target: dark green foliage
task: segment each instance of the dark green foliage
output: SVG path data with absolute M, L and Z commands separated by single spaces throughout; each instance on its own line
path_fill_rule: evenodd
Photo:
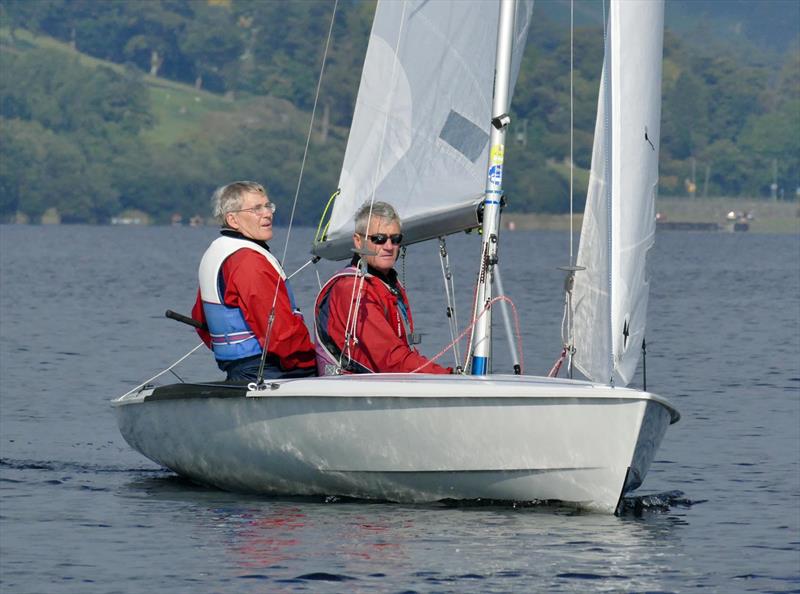
M 10 213 L 20 211 L 34 217 L 39 216 L 50 207 L 57 207 L 65 222 L 104 222 L 119 209 L 117 193 L 109 182 L 109 169 L 97 160 L 91 160 L 68 138 L 46 129 L 37 122 L 2 119 L 0 123 L 4 130 L 4 140 L 0 145 L 0 188 L 2 192 L 1 212 Z

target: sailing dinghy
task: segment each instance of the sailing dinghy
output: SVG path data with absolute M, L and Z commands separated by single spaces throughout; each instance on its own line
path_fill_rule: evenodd
M 196 482 L 228 490 L 278 495 L 333 495 L 406 502 L 429 502 L 443 499 L 537 501 L 557 501 L 597 511 L 614 512 L 622 495 L 641 485 L 668 426 L 680 418 L 672 404 L 657 395 L 625 387 L 635 370 L 644 333 L 647 288 L 645 261 L 654 229 L 653 202 L 657 175 L 663 2 L 611 2 L 589 198 L 578 263 L 588 269 L 575 276 L 575 365 L 593 381 L 490 373 L 492 281 L 496 274 L 505 139 L 509 105 L 530 20 L 530 1 L 431 2 L 413 1 L 378 3 L 336 200 L 325 235 L 313 247 L 315 254 L 332 259 L 349 258 L 353 211 L 367 199 L 391 201 L 403 218 L 406 244 L 481 226 L 483 233 L 472 332 L 463 375 L 387 374 L 342 375 L 245 385 L 219 382 L 138 388 L 112 402 L 124 440 L 146 457 Z

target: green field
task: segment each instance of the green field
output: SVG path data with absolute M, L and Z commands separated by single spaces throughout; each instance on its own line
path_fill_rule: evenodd
M 218 114 L 222 115 L 248 111 L 250 104 L 265 102 L 265 98 L 235 100 L 188 85 L 141 73 L 137 73 L 148 88 L 155 122 L 154 126 L 142 134 L 145 140 L 166 146 L 191 138 L 193 134 L 206 128 L 208 121 Z M 120 73 L 126 72 L 124 66 L 91 57 L 76 50 L 69 45 L 44 35 L 38 36 L 21 29 L 15 30 L 15 41 L 12 47 L 8 28 L 0 28 L 0 48 L 4 51 L 25 51 L 37 48 L 55 50 L 70 56 L 83 65 L 92 68 L 105 67 Z M 281 102 L 283 111 L 295 111 L 287 102 Z

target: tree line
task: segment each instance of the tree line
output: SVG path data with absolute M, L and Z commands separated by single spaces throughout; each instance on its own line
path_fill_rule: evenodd
M 34 219 L 53 206 L 67 222 L 105 222 L 122 210 L 136 208 L 166 222 L 173 213 L 208 215 L 207 199 L 216 185 L 237 177 L 264 180 L 273 194 L 287 201 L 294 197 L 332 5 L 329 1 L 271 2 L 240 0 L 127 0 L 123 2 L 80 2 L 76 0 L 1 0 L 0 9 L 0 153 L 0 220 L 21 211 Z M 793 199 L 800 182 L 800 52 L 796 44 L 782 55 L 769 55 L 751 48 L 697 47 L 668 32 L 665 37 L 660 182 L 661 195 L 769 196 L 775 179 L 784 198 Z M 534 19 L 514 98 L 506 183 L 510 210 L 560 212 L 568 209 L 570 31 L 541 16 Z M 301 187 L 296 221 L 314 225 L 329 194 L 335 189 L 375 4 L 345 0 L 337 13 L 321 91 L 316 126 Z M 577 208 L 581 209 L 590 159 L 603 44 L 601 26 L 577 28 L 574 38 L 574 154 Z M 168 103 L 193 95 L 205 107 L 214 96 L 218 102 L 190 121 Z M 166 91 L 157 81 L 184 83 L 185 91 Z M 36 42 L 46 38 L 61 40 L 63 47 L 49 49 Z M 88 64 L 80 57 L 88 55 L 105 62 Z

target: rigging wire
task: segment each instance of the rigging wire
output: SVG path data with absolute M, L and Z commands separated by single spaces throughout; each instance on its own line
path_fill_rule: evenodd
M 574 343 L 574 323 L 572 293 L 574 285 L 576 272 L 585 269 L 585 267 L 576 265 L 574 250 L 574 0 L 570 1 L 570 88 L 569 92 L 570 114 L 570 146 L 569 169 L 570 173 L 569 192 L 569 208 L 570 212 L 569 221 L 569 265 L 558 268 L 567 272 L 564 284 L 564 311 L 561 324 L 562 352 L 559 358 L 549 372 L 549 377 L 555 377 L 560 369 L 563 362 L 567 360 L 568 377 L 572 378 L 573 372 L 573 358 L 576 351 Z
M 178 365 L 204 345 L 201 341 L 200 343 L 180 358 L 154 376 L 146 380 L 142 383 L 127 392 L 119 398 L 122 398 L 138 391 L 142 388 L 146 386 L 151 382 L 167 372 L 173 373 L 172 369 Z
M 470 333 L 466 342 L 467 346 L 463 367 L 464 370 L 469 370 L 472 362 L 473 354 L 471 347 L 473 336 L 472 328 L 473 329 L 478 317 L 477 312 L 473 311 L 470 324 L 468 327 Z M 473 288 L 472 302 L 474 303 L 476 299 L 478 287 L 477 282 Z
M 317 83 L 307 137 L 306 141 L 299 175 L 292 207 L 287 235 L 282 258 L 281 259 L 281 266 L 283 266 L 285 261 L 286 256 L 299 194 L 311 138 L 312 136 L 314 120 L 319 98 L 322 81 L 333 29 L 338 4 L 338 0 L 335 0 L 328 32 L 324 49 L 320 71 Z
M 458 325 L 455 301 L 455 294 L 453 276 L 450 268 L 449 257 L 447 250 L 445 236 L 439 237 L 440 255 L 440 263 L 444 282 L 447 305 L 446 313 L 451 337 L 454 345 L 453 351 L 456 366 L 460 365 L 460 351 L 458 342 L 455 342 L 458 329 Z
M 332 12 L 331 19 L 327 36 L 310 119 L 309 127 L 292 207 L 282 256 L 280 262 L 281 268 L 283 268 L 287 253 L 302 180 L 309 147 L 313 131 L 313 126 L 326 62 L 339 0 L 335 0 Z M 285 280 L 278 274 L 268 321 L 257 378 L 255 384 L 257 388 L 263 386 L 263 375 L 270 339 L 275 317 L 275 311 L 280 283 Z
M 510 321 L 505 301 L 501 301 L 501 311 L 504 325 L 509 344 L 510 355 L 512 360 L 512 367 L 516 375 L 521 374 L 521 366 L 517 356 L 517 351 L 514 347 Z M 502 281 L 502 277 L 499 266 L 495 264 L 493 274 L 493 281 L 497 289 L 499 295 L 506 295 Z
M 569 262 L 570 267 L 574 265 L 574 159 L 574 0 L 571 0 L 570 5 L 570 172 L 569 191 L 570 213 L 570 231 Z
M 292 278 L 308 266 L 313 263 L 314 264 L 319 261 L 320 257 L 318 256 L 314 256 L 311 258 L 299 268 L 290 275 L 288 275 L 286 280 L 290 280 Z

